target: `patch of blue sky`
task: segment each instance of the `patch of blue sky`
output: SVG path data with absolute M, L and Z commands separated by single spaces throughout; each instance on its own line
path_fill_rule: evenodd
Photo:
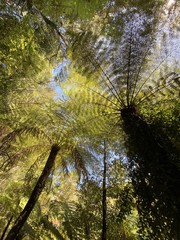
M 69 74 L 68 67 L 70 63 L 70 60 L 66 59 L 64 59 L 63 62 L 59 63 L 55 69 L 53 69 L 53 76 L 55 79 L 55 80 L 60 82 L 64 81 L 68 78 Z
M 56 99 L 59 99 L 64 101 L 68 98 L 67 97 L 64 93 L 63 90 L 60 85 L 61 82 L 66 81 L 69 75 L 68 67 L 70 63 L 70 60 L 66 59 L 64 59 L 63 62 L 59 63 L 55 69 L 54 67 L 52 74 L 53 72 L 53 78 L 52 76 L 50 86 L 54 89 L 57 94 Z

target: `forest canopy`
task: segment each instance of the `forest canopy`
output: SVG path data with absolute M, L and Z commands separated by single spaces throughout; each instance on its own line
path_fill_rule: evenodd
M 173 240 L 180 240 L 180 158 L 179 125 L 180 111 L 179 93 L 180 79 L 180 34 L 179 30 L 180 18 L 180 5 L 178 0 L 128 0 L 124 1 L 98 0 L 49 0 L 45 1 L 29 0 L 1 0 L 0 5 L 0 173 L 0 240 L 56 240 L 93 240 L 97 239 L 108 240 L 156 240 L 160 239 Z

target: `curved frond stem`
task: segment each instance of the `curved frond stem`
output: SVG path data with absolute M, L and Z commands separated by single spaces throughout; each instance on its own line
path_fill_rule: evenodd
M 64 37 L 60 31 L 55 23 L 44 15 L 34 4 L 32 7 L 33 11 L 34 10 L 41 16 L 45 23 L 51 27 L 53 29 L 54 29 L 60 38 L 62 42 L 66 47 L 66 48 L 68 47 L 68 43 L 66 41 Z
M 139 88 L 135 95 L 133 99 L 134 101 L 136 99 L 139 93 L 150 78 L 159 68 L 170 55 L 171 57 L 172 52 L 168 54 L 158 65 L 150 74 L 144 81 Z
M 66 124 L 68 124 L 72 123 L 73 122 L 69 120 L 69 115 L 68 117 L 65 113 L 63 116 L 63 120 L 64 119 Z M 59 114 L 61 113 L 56 112 L 55 114 L 59 119 Z M 65 124 L 61 124 L 63 127 Z M 72 119 L 72 116 L 71 117 Z M 66 126 L 67 126 L 68 125 L 66 125 Z
M 154 106 L 161 104 L 165 103 L 163 104 L 172 103 L 172 99 L 173 101 L 172 97 L 171 99 L 161 100 L 157 101 L 154 103 L 150 103 L 151 107 Z M 163 112 L 165 110 L 160 108 L 159 107 L 159 112 Z
M 146 96 L 140 99 L 138 103 L 135 105 L 138 105 L 143 102 L 150 97 L 155 97 L 153 95 L 160 91 L 161 90 L 167 88 L 171 83 L 173 79 L 169 80 L 164 86 L 160 87 L 156 87 L 153 89 L 151 90 L 153 91 L 149 92 L 151 93 Z
M 104 107 L 114 109 L 112 110 L 116 110 L 118 109 L 109 105 L 104 104 L 96 102 L 90 102 L 90 103 L 95 105 Z
M 108 98 L 104 96 L 104 95 L 89 87 L 83 84 L 79 84 L 78 82 L 78 85 L 85 87 L 85 88 L 94 93 L 98 95 L 106 100 L 112 104 L 117 107 L 119 107 L 119 106 Z
M 3 161 L 0 166 L 0 171 L 1 169 L 4 173 L 6 170 L 7 166 L 11 164 L 11 156 L 7 153 L 5 152 L 3 156 L 6 157 L 6 160 Z
M 92 101 L 88 101 L 90 102 L 86 102 L 82 103 L 85 104 L 89 105 L 90 104 L 99 106 L 112 109 L 113 110 L 117 110 L 120 108 L 118 107 L 114 107 L 111 105 L 105 104 L 98 102 Z M 69 99 L 73 100 L 75 99 L 71 98 Z
M 96 102 L 91 102 L 86 104 L 89 104 L 102 107 L 108 108 L 115 111 L 119 109 L 120 108 L 111 107 L 113 106 L 103 104 Z
M 49 146 L 44 144 L 43 145 L 41 144 L 34 144 L 34 145 L 27 147 L 21 148 L 21 151 L 20 152 L 18 151 L 15 153 L 11 155 L 7 153 L 7 151 L 10 146 L 8 144 L 8 148 L 4 149 L 6 151 L 2 152 L 2 156 L 6 157 L 6 160 L 1 163 L 0 168 L 1 169 L 4 171 L 6 171 L 6 170 L 9 165 L 13 165 L 17 163 L 18 161 L 22 161 L 22 159 L 25 160 L 27 155 L 28 154 L 29 154 L 35 151 L 36 150 L 41 148 L 46 149 L 45 147 Z M 45 152 L 47 152 L 46 150 Z
M 92 118 L 88 119 L 85 123 L 88 123 L 98 118 L 104 116 L 102 117 L 106 116 L 104 117 L 111 116 L 112 116 L 112 113 L 101 113 L 103 114 L 99 114 L 95 116 Z
M 27 109 L 28 107 L 32 108 L 32 105 L 38 105 L 42 106 L 43 104 L 44 103 L 40 103 L 34 102 L 36 103 L 18 103 L 18 105 L 22 105 L 23 106 L 11 107 L 11 105 L 8 106 L 11 108 L 7 109 L 7 113 L 10 113 L 11 111 L 15 111 L 23 109 L 26 107 Z
M 125 105 L 123 100 L 120 96 L 115 87 L 112 83 L 110 79 L 105 72 L 101 66 L 99 64 L 99 67 L 101 70 L 103 74 L 106 78 L 110 84 L 112 86 L 110 87 L 106 82 L 106 84 L 111 92 L 121 105 L 121 107 L 124 107 Z M 115 93 L 112 92 L 112 88 L 113 89 Z
M 94 116 L 86 121 L 85 122 L 81 122 L 79 125 L 82 129 L 82 123 L 84 127 L 85 126 L 91 122 L 92 122 L 100 117 L 103 117 L 101 116 L 105 117 L 112 116 L 112 114 L 112 113 L 101 113 L 103 114 L 99 114 L 95 116 Z M 113 114 L 116 115 L 120 115 L 120 112 L 115 113 L 115 111 Z M 118 116 L 114 117 L 117 118 L 117 117 Z M 75 128 L 74 130 L 76 130 Z M 118 118 L 119 120 L 119 117 Z
M 59 138 L 58 136 L 57 143 L 60 143 L 62 140 L 64 135 L 63 132 L 64 132 L 67 125 L 66 124 L 68 121 L 68 119 L 65 119 L 65 123 L 61 125 L 63 126 L 62 127 L 60 131 L 60 134 L 58 134 Z
M 102 80 L 103 78 L 107 86 L 110 91 L 118 101 L 119 103 L 120 101 L 121 106 L 125 106 L 123 99 L 121 98 L 120 97 L 115 87 L 112 83 L 110 79 L 107 75 L 104 70 L 101 66 L 100 63 L 98 63 L 95 59 L 96 65 L 94 63 L 88 55 L 88 57 L 89 61 L 94 65 L 99 67 L 99 68 L 106 79 L 107 79 L 108 83 L 107 83 L 103 77 Z M 114 92 L 112 91 L 113 89 L 114 91 Z M 110 83 L 110 87 L 109 85 Z
M 25 127 L 21 128 L 14 130 L 6 135 L 1 141 L 2 141 L 2 143 L 0 147 L 1 150 L 2 146 L 10 141 L 11 141 L 15 140 L 17 136 L 19 136 L 23 134 L 27 134 L 27 133 L 32 135 L 32 136 L 36 135 L 35 136 L 39 135 L 40 137 L 40 135 L 45 137 L 49 142 L 50 143 L 52 142 L 51 138 L 48 136 L 47 135 L 44 131 L 39 129 L 35 127 Z
M 127 67 L 128 67 L 127 71 L 128 69 L 126 83 L 127 83 L 126 88 L 126 95 L 127 105 L 129 108 L 130 101 L 129 103 L 130 89 L 130 81 L 129 83 L 130 79 L 130 74 L 131 62 L 132 46 L 132 27 L 131 30 L 129 42 L 128 57 L 128 62 Z
M 149 51 L 151 47 L 152 46 L 149 46 L 146 51 L 143 57 L 139 67 L 136 75 L 134 79 L 135 83 L 133 89 L 130 101 L 130 103 L 132 103 L 134 99 L 134 95 L 136 88 L 139 78 L 140 73 L 143 65 L 144 60 L 145 62 L 146 56 L 147 56 Z

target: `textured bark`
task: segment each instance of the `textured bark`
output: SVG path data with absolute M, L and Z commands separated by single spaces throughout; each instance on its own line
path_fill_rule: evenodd
M 107 160 L 106 143 L 104 139 L 104 152 L 103 163 L 104 167 L 103 172 L 103 188 L 102 205 L 102 216 L 103 214 L 102 223 L 102 240 L 106 240 L 106 232 L 107 228 L 106 217 L 107 209 L 106 192 L 106 180 L 107 164 Z
M 44 168 L 35 186 L 27 203 L 23 210 L 19 215 L 10 231 L 5 239 L 6 240 L 14 240 L 18 236 L 19 232 L 23 226 L 29 216 L 35 205 L 40 195 L 44 188 L 49 175 L 50 174 L 55 162 L 55 160 L 59 150 L 60 150 L 59 146 L 55 144 L 55 145 L 52 146 L 51 151 L 48 158 Z

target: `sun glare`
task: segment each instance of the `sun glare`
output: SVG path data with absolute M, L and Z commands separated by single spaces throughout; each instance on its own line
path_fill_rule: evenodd
M 170 8 L 175 2 L 175 0 L 169 0 L 167 4 L 167 7 Z

